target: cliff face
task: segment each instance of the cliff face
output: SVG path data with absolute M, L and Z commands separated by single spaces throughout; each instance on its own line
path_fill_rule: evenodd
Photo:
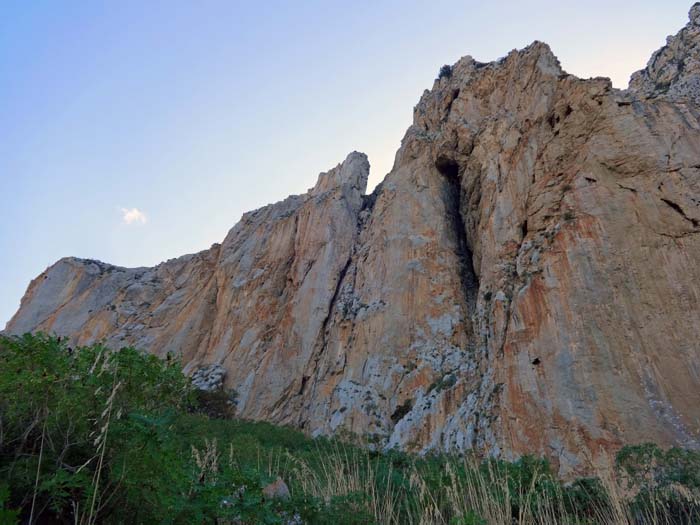
M 171 352 L 182 356 L 188 372 L 213 363 L 226 368 L 226 385 L 239 391 L 239 415 L 295 425 L 317 435 L 347 430 L 365 435 L 380 446 L 419 451 L 473 449 L 510 458 L 526 452 L 549 456 L 563 475 L 585 472 L 623 444 L 651 440 L 663 445 L 700 446 L 700 31 L 700 5 L 695 4 L 689 24 L 652 57 L 646 69 L 633 75 L 629 90 L 614 90 L 606 78 L 582 80 L 565 73 L 547 45 L 537 42 L 492 64 L 463 58 L 421 98 L 390 173 L 372 195 L 364 195 L 369 167 L 366 156 L 352 152 L 342 164 L 322 175 L 311 191 L 244 215 L 219 246 L 149 268 L 127 269 L 87 260 L 62 259 L 34 280 L 6 331 L 13 333 L 40 330 L 65 335 L 80 344 L 105 339 L 110 346 L 134 345 L 162 355 Z

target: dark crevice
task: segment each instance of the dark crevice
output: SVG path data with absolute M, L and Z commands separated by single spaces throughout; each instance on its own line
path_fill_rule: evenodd
M 320 329 L 319 334 L 320 341 L 315 348 L 315 355 L 309 363 L 307 368 L 308 376 L 303 376 L 301 386 L 297 395 L 300 396 L 304 394 L 309 378 L 317 374 L 321 357 L 327 350 L 329 325 L 333 317 L 341 290 L 345 282 L 346 277 L 354 259 L 358 248 L 359 236 L 363 227 L 366 223 L 366 218 L 363 222 L 358 212 L 357 225 L 357 236 L 354 240 L 353 246 L 344 265 L 340 271 L 335 286 L 333 293 L 328 304 L 327 312 Z M 360 212 L 365 211 L 371 214 L 378 197 L 381 193 L 382 189 L 382 183 L 380 183 L 371 194 L 362 196 L 362 201 Z M 303 412 L 299 411 L 300 425 L 304 423 L 301 419 Z M 314 388 L 314 383 L 312 382 L 312 391 Z
M 319 362 L 327 347 L 328 327 L 329 323 L 332 318 L 340 291 L 344 283 L 345 278 L 353 260 L 353 254 L 351 253 L 340 273 L 332 296 L 329 303 L 327 313 L 324 319 L 319 333 L 321 341 L 312 360 L 308 365 L 307 371 L 309 375 L 303 376 L 301 386 L 297 394 L 299 396 L 304 395 L 309 377 L 317 375 L 319 367 Z M 302 429 L 305 423 L 302 419 L 304 412 L 300 410 L 298 413 L 298 423 Z M 313 381 L 311 385 L 312 390 L 311 397 L 316 384 Z M 284 395 L 280 400 L 284 399 Z
M 459 186 L 459 165 L 453 160 L 442 156 L 437 159 L 436 163 L 436 167 L 440 173 L 448 179 L 449 179 L 451 183 L 455 183 Z
M 411 410 L 413 406 L 413 399 L 408 399 L 402 404 L 397 406 L 395 410 L 391 415 L 390 418 L 393 423 L 396 424 L 408 414 Z
M 521 236 L 523 240 L 527 235 L 528 231 L 528 222 L 526 218 L 521 225 Z
M 686 220 L 690 222 L 694 227 L 700 226 L 700 222 L 696 219 L 687 216 L 683 209 L 676 203 L 665 198 L 661 198 L 661 200 L 679 214 Z
M 468 243 L 468 239 L 463 212 L 463 203 L 468 200 L 463 198 L 463 193 L 460 181 L 460 167 L 455 161 L 444 157 L 439 157 L 436 162 L 436 168 L 447 180 L 445 199 L 447 218 L 455 239 L 456 254 L 459 262 L 459 275 L 469 315 L 473 313 L 475 309 L 479 286 L 479 281 L 475 273 L 472 259 L 473 255 Z
M 321 336 L 322 340 L 321 353 L 325 351 L 327 344 L 327 331 L 328 325 L 333 315 L 337 299 L 345 279 L 347 272 L 351 265 L 353 258 L 351 254 L 348 258 L 346 263 L 339 274 L 335 289 L 330 301 L 327 314 L 323 322 L 321 330 Z
M 371 213 L 376 203 L 377 199 L 381 192 L 383 186 L 383 182 L 379 182 L 371 194 L 365 195 L 362 196 L 362 204 L 361 211 L 368 211 Z
M 298 394 L 299 395 L 303 394 L 304 391 L 309 378 L 308 376 L 303 376 L 302 379 L 300 388 Z
M 447 104 L 444 118 L 446 119 L 449 115 L 451 111 L 453 103 L 459 95 L 460 91 L 459 89 L 456 89 L 452 91 L 451 95 L 448 100 L 448 104 Z
M 624 189 L 630 191 L 634 193 L 637 193 L 637 190 L 633 188 L 624 186 L 618 183 L 619 184 L 617 184 L 619 188 Z

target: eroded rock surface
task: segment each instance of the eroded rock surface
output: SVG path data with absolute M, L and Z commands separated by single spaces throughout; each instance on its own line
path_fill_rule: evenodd
M 226 375 L 226 369 L 222 366 L 218 364 L 212 364 L 200 368 L 192 373 L 191 380 L 192 385 L 195 389 L 207 392 L 212 392 L 221 389 L 224 384 L 224 379 Z
M 662 445 L 700 446 L 700 129 L 699 85 L 700 5 L 694 5 L 690 23 L 653 56 L 646 69 L 633 75 L 629 91 L 614 90 L 607 78 L 583 80 L 565 73 L 547 45 L 539 42 L 489 64 L 464 57 L 421 98 L 390 173 L 371 195 L 365 195 L 369 163 L 359 152 L 319 178 L 313 190 L 244 215 L 221 245 L 150 268 L 124 269 L 88 260 L 62 259 L 33 281 L 7 331 L 13 333 L 41 330 L 71 337 L 78 344 L 104 339 L 112 346 L 133 345 L 164 355 L 170 351 L 183 357 L 188 374 L 208 365 L 224 366 L 226 387 L 238 390 L 238 415 L 299 426 L 312 434 L 359 433 L 378 446 L 420 451 L 473 449 L 510 458 L 526 453 L 547 455 L 564 475 L 589 471 L 625 443 L 654 441 Z
M 687 101 L 696 104 L 700 103 L 700 3 L 696 3 L 691 8 L 689 15 L 690 21 L 681 31 L 674 36 L 668 36 L 666 45 L 654 53 L 650 59 L 645 69 L 633 74 L 630 83 L 630 89 L 640 93 L 647 97 L 662 97 L 680 102 Z

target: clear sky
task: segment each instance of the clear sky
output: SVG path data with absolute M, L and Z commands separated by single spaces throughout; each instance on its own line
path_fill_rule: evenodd
M 440 66 L 468 54 L 481 61 L 494 60 L 537 39 L 548 42 L 566 70 L 581 77 L 609 76 L 616 87 L 625 88 L 630 73 L 643 67 L 652 52 L 686 23 L 690 1 L 648 0 L 410 1 L 272 1 L 201 0 L 136 1 L 0 0 L 0 329 L 15 311 L 30 280 L 63 255 L 94 258 L 125 266 L 152 265 L 166 259 L 201 250 L 222 239 L 243 212 L 309 189 L 319 173 L 337 164 L 352 150 L 367 152 L 371 164 L 370 187 L 385 176 L 422 91 L 431 86 Z

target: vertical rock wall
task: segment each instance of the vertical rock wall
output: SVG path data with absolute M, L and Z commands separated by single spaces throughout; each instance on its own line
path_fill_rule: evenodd
M 369 163 L 359 152 L 320 177 L 311 191 L 244 215 L 221 245 L 150 268 L 124 269 L 88 260 L 62 259 L 34 280 L 6 331 L 13 333 L 41 330 L 66 335 L 81 344 L 103 339 L 111 346 L 134 345 L 162 355 L 172 351 L 182 357 L 189 373 L 204 365 L 224 366 L 226 386 L 238 390 L 238 415 L 296 425 L 314 434 L 357 432 L 379 447 L 419 451 L 472 449 L 511 458 L 523 453 L 546 454 L 565 475 L 584 472 L 607 461 L 608 454 L 628 442 L 653 441 L 663 445 L 700 446 L 700 109 L 697 95 L 700 6 L 691 8 L 690 23 L 653 56 L 646 69 L 633 75 L 629 91 L 614 90 L 607 78 L 581 80 L 564 72 L 546 44 L 538 42 L 489 64 L 464 57 L 421 98 L 390 173 L 371 195 L 365 195 Z

